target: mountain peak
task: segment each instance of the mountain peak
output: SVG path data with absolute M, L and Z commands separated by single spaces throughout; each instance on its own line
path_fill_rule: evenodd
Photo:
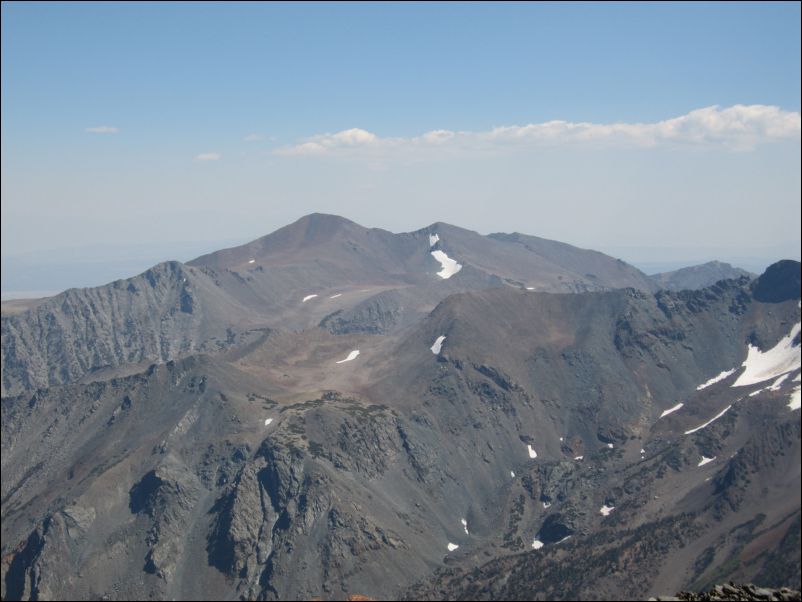
M 359 224 L 338 215 L 321 213 L 316 212 L 302 217 L 292 223 L 261 239 L 278 236 L 290 238 L 295 240 L 302 244 L 313 244 L 329 240 L 339 232 L 345 229 L 362 228 Z
M 354 225 L 358 225 L 353 221 L 338 215 L 319 212 L 314 212 L 303 216 L 288 226 L 289 227 L 297 225 L 326 225 L 333 226 Z
M 728 263 L 714 260 L 702 264 L 694 265 L 667 272 L 654 274 L 649 277 L 659 288 L 668 290 L 699 289 L 712 285 L 719 281 L 727 279 L 738 279 L 742 277 L 754 278 L 753 274 L 740 268 L 735 267 Z
M 365 230 L 365 228 L 354 222 L 338 215 L 319 213 L 313 213 L 302 217 L 294 222 L 270 234 L 259 239 L 254 242 L 261 242 L 265 251 L 271 250 L 278 247 L 283 248 L 297 248 L 314 246 L 328 242 L 344 232 L 349 232 Z

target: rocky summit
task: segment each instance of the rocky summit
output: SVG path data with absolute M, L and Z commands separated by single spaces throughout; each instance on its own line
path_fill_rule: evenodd
M 719 591 L 717 584 L 735 581 L 756 596 L 800 588 L 800 263 L 776 263 L 756 279 L 747 274 L 691 289 L 670 290 L 622 261 L 596 252 L 517 233 L 485 236 L 440 222 L 403 235 L 364 227 L 337 216 L 314 214 L 253 242 L 182 263 L 164 262 L 136 276 L 93 289 L 74 290 L 2 313 L 2 599 L 324 599 L 642 599 L 674 591 Z
M 675 601 L 679 600 L 692 601 L 735 601 L 742 600 L 757 601 L 761 600 L 794 601 L 802 599 L 800 591 L 787 588 L 772 589 L 758 587 L 753 584 L 737 585 L 731 582 L 729 584 L 717 585 L 709 591 L 700 593 L 684 592 L 679 592 L 674 596 L 660 596 L 649 599 L 656 601 Z

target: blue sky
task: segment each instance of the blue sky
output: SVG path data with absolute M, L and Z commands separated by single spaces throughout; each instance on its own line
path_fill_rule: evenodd
M 568 4 L 469 4 L 43 3 L 2 4 L 2 255 L 95 244 L 166 245 L 172 241 L 242 239 L 261 235 L 316 209 L 339 213 L 366 225 L 406 231 L 441 219 L 481 231 L 516 230 L 598 248 L 737 249 L 741 244 L 755 252 L 778 246 L 799 247 L 800 3 Z M 705 206 L 700 223 L 672 222 L 673 231 L 645 233 L 669 204 L 690 210 Z M 557 131 L 512 129 L 554 121 L 569 123 Z M 444 139 L 422 141 L 425 134 L 442 130 Z M 584 212 L 596 218 L 591 225 L 575 221 Z M 590 124 L 578 143 L 576 124 Z M 601 127 L 610 124 L 626 124 L 613 134 Z M 783 217 L 774 227 L 769 213 Z

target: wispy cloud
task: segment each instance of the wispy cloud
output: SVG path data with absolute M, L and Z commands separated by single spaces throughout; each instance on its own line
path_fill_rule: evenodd
M 196 155 L 195 159 L 199 161 L 215 161 L 220 159 L 223 156 L 219 153 L 209 152 L 211 153 L 203 153 Z
M 244 141 L 248 142 L 259 141 L 264 139 L 264 136 L 262 134 L 254 133 L 249 133 L 244 139 Z
M 109 126 L 103 125 L 105 126 L 101 126 L 89 127 L 84 130 L 89 133 L 102 134 L 115 134 L 119 132 L 119 130 L 117 127 Z
M 376 156 L 415 151 L 434 151 L 460 154 L 514 149 L 579 145 L 601 148 L 646 148 L 672 145 L 701 146 L 746 152 L 759 145 L 773 141 L 800 138 L 800 112 L 785 111 L 776 106 L 760 105 L 735 105 L 727 108 L 714 106 L 698 109 L 681 116 L 652 123 L 631 123 L 621 122 L 609 124 L 555 120 L 534 124 L 497 127 L 485 132 L 435 130 L 413 137 L 380 137 L 366 130 L 354 128 L 336 133 L 317 135 L 293 145 L 275 149 L 275 154 L 302 156 Z

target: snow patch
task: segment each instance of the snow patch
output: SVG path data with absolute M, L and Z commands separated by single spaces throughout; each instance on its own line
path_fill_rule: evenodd
M 604 505 L 600 508 L 600 512 L 603 516 L 607 516 L 614 510 L 614 506 L 610 506 Z
M 781 376 L 774 381 L 771 385 L 756 390 L 748 394 L 749 397 L 754 397 L 765 391 L 776 391 L 780 390 L 782 383 L 786 380 L 790 373 L 786 373 Z
M 339 297 L 343 295 L 340 293 L 338 294 L 336 294 L 329 297 L 330 299 L 334 299 Z
M 514 471 L 511 470 L 510 473 L 511 478 L 515 478 L 515 474 Z
M 802 380 L 802 373 L 797 373 L 797 374 L 792 380 L 792 382 L 801 382 Z
M 704 383 L 697 386 L 696 390 L 702 390 L 724 379 L 733 374 L 737 370 L 734 368 L 728 371 L 724 371 Z
M 537 458 L 537 454 L 535 450 L 533 449 L 531 445 L 527 444 L 528 453 L 530 458 L 533 459 Z
M 789 401 L 788 405 L 789 409 L 793 411 L 802 408 L 802 400 L 800 394 L 800 386 L 796 386 L 793 390 L 789 397 Z
M 459 545 L 449 542 L 447 545 L 448 551 L 451 552 L 459 548 Z
M 773 384 L 768 387 L 768 390 L 773 391 L 778 391 L 781 387 L 782 382 L 786 380 L 789 375 L 787 372 L 775 380 Z
M 316 294 L 306 295 L 302 300 L 302 303 L 304 303 L 311 299 L 318 297 L 318 295 Z
M 273 420 L 273 418 L 266 418 L 264 424 L 265 426 L 269 425 Z
M 526 287 L 526 290 L 531 291 L 535 290 L 535 287 Z
M 612 449 L 614 446 L 614 444 L 612 443 L 608 443 L 607 446 L 608 448 Z
M 251 259 L 247 262 L 250 264 L 251 264 L 255 263 L 255 259 Z
M 355 359 L 360 353 L 360 351 L 358 350 L 352 350 L 345 359 L 335 362 L 338 364 L 351 361 Z
M 549 502 L 545 502 L 544 500 L 543 504 L 543 508 L 546 509 L 548 509 L 551 505 L 551 503 Z
M 585 459 L 583 455 L 579 455 L 579 456 L 574 457 L 574 460 L 578 460 L 577 461 Z
M 462 524 L 466 535 L 469 535 L 469 532 L 467 526 L 467 520 L 464 518 L 460 520 Z
M 565 439 L 562 437 L 559 438 L 560 442 L 561 442 Z
M 543 542 L 542 542 L 535 538 L 532 544 L 531 544 L 534 549 L 536 550 L 540 549 L 544 546 Z
M 435 233 L 436 234 L 430 234 L 429 237 L 429 241 L 430 247 L 434 246 L 439 240 L 439 236 Z
M 699 467 L 714 461 L 716 458 L 715 456 L 711 458 L 706 457 L 702 455 L 701 459 L 697 465 Z
M 442 250 L 431 251 L 431 255 L 441 264 L 442 269 L 436 274 L 444 279 L 448 279 L 455 274 L 460 271 L 463 266 L 456 261 L 448 257 Z
M 662 412 L 659 418 L 662 418 L 678 410 L 683 407 L 684 403 L 680 403 Z
M 440 353 L 442 346 L 443 342 L 447 336 L 441 334 L 436 340 L 430 349 L 431 349 L 432 353 L 436 355 Z
M 736 387 L 753 385 L 798 369 L 802 366 L 802 359 L 799 346 L 793 346 L 793 341 L 800 331 L 801 323 L 796 323 L 790 333 L 783 338 L 771 349 L 765 352 L 760 351 L 756 346 L 748 345 L 748 354 L 742 365 L 745 369 L 732 386 Z
M 644 451 L 646 450 L 642 448 L 640 451 L 640 454 L 645 454 L 646 452 Z
M 708 426 L 713 422 L 722 416 L 730 409 L 731 409 L 732 405 L 729 405 L 723 410 L 718 414 L 712 418 L 712 419 L 701 425 L 684 433 L 686 435 L 691 434 L 704 428 Z

